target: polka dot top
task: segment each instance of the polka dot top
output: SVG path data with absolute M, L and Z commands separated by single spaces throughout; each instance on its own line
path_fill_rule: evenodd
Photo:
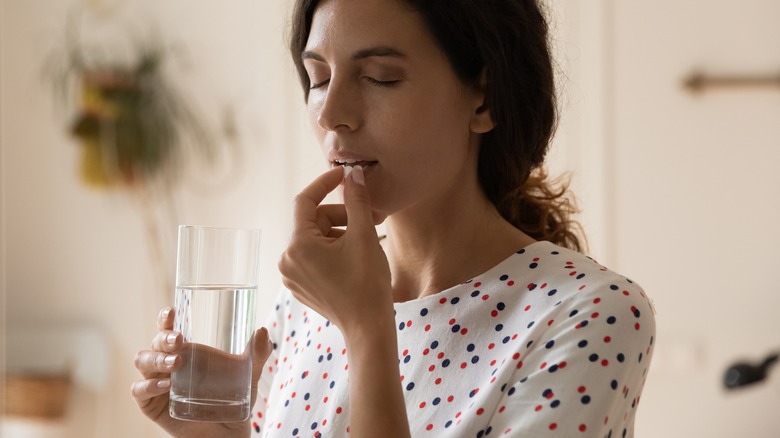
M 536 242 L 471 280 L 431 296 L 395 304 L 400 374 L 412 437 L 632 437 L 636 410 L 652 354 L 655 329 L 654 310 L 639 285 L 603 267 L 588 257 L 548 242 Z M 276 437 L 349 437 L 348 364 L 344 340 L 335 326 L 284 291 L 268 326 L 275 347 L 262 375 L 258 399 L 252 419 L 253 436 Z

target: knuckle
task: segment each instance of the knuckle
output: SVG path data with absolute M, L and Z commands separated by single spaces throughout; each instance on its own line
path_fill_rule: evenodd
M 146 385 L 144 381 L 136 381 L 131 384 L 130 388 L 131 392 L 131 393 L 134 397 L 139 398 L 141 395 Z
M 134 361 L 133 361 L 136 368 L 140 368 L 142 364 L 144 356 L 145 357 L 146 356 L 145 351 L 141 351 L 135 354 Z

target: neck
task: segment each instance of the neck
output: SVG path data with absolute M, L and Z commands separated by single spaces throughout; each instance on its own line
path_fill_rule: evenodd
M 464 282 L 488 270 L 516 251 L 535 241 L 503 219 L 493 205 L 480 192 L 464 198 L 462 192 L 452 199 L 443 199 L 436 203 L 426 202 L 424 207 L 412 208 L 389 217 L 386 223 L 388 236 L 383 242 L 391 270 L 394 301 L 401 302 L 431 295 Z

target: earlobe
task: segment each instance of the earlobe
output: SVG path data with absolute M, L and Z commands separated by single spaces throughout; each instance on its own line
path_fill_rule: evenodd
M 493 121 L 491 112 L 487 106 L 484 104 L 478 107 L 472 117 L 470 128 L 473 133 L 482 134 L 490 131 L 494 129 L 495 125 L 494 121 Z
M 486 70 L 483 69 L 480 78 L 479 89 L 477 91 L 477 99 L 478 106 L 472 115 L 470 126 L 472 133 L 481 134 L 491 131 L 495 126 L 490 109 L 486 102 L 485 93 L 487 86 L 487 79 Z

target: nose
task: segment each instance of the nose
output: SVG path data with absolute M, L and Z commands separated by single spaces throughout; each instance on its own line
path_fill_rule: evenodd
M 362 119 L 362 100 L 359 88 L 337 78 L 332 77 L 324 96 L 321 97 L 317 122 L 320 128 L 329 131 L 345 130 L 354 131 L 360 127 Z

